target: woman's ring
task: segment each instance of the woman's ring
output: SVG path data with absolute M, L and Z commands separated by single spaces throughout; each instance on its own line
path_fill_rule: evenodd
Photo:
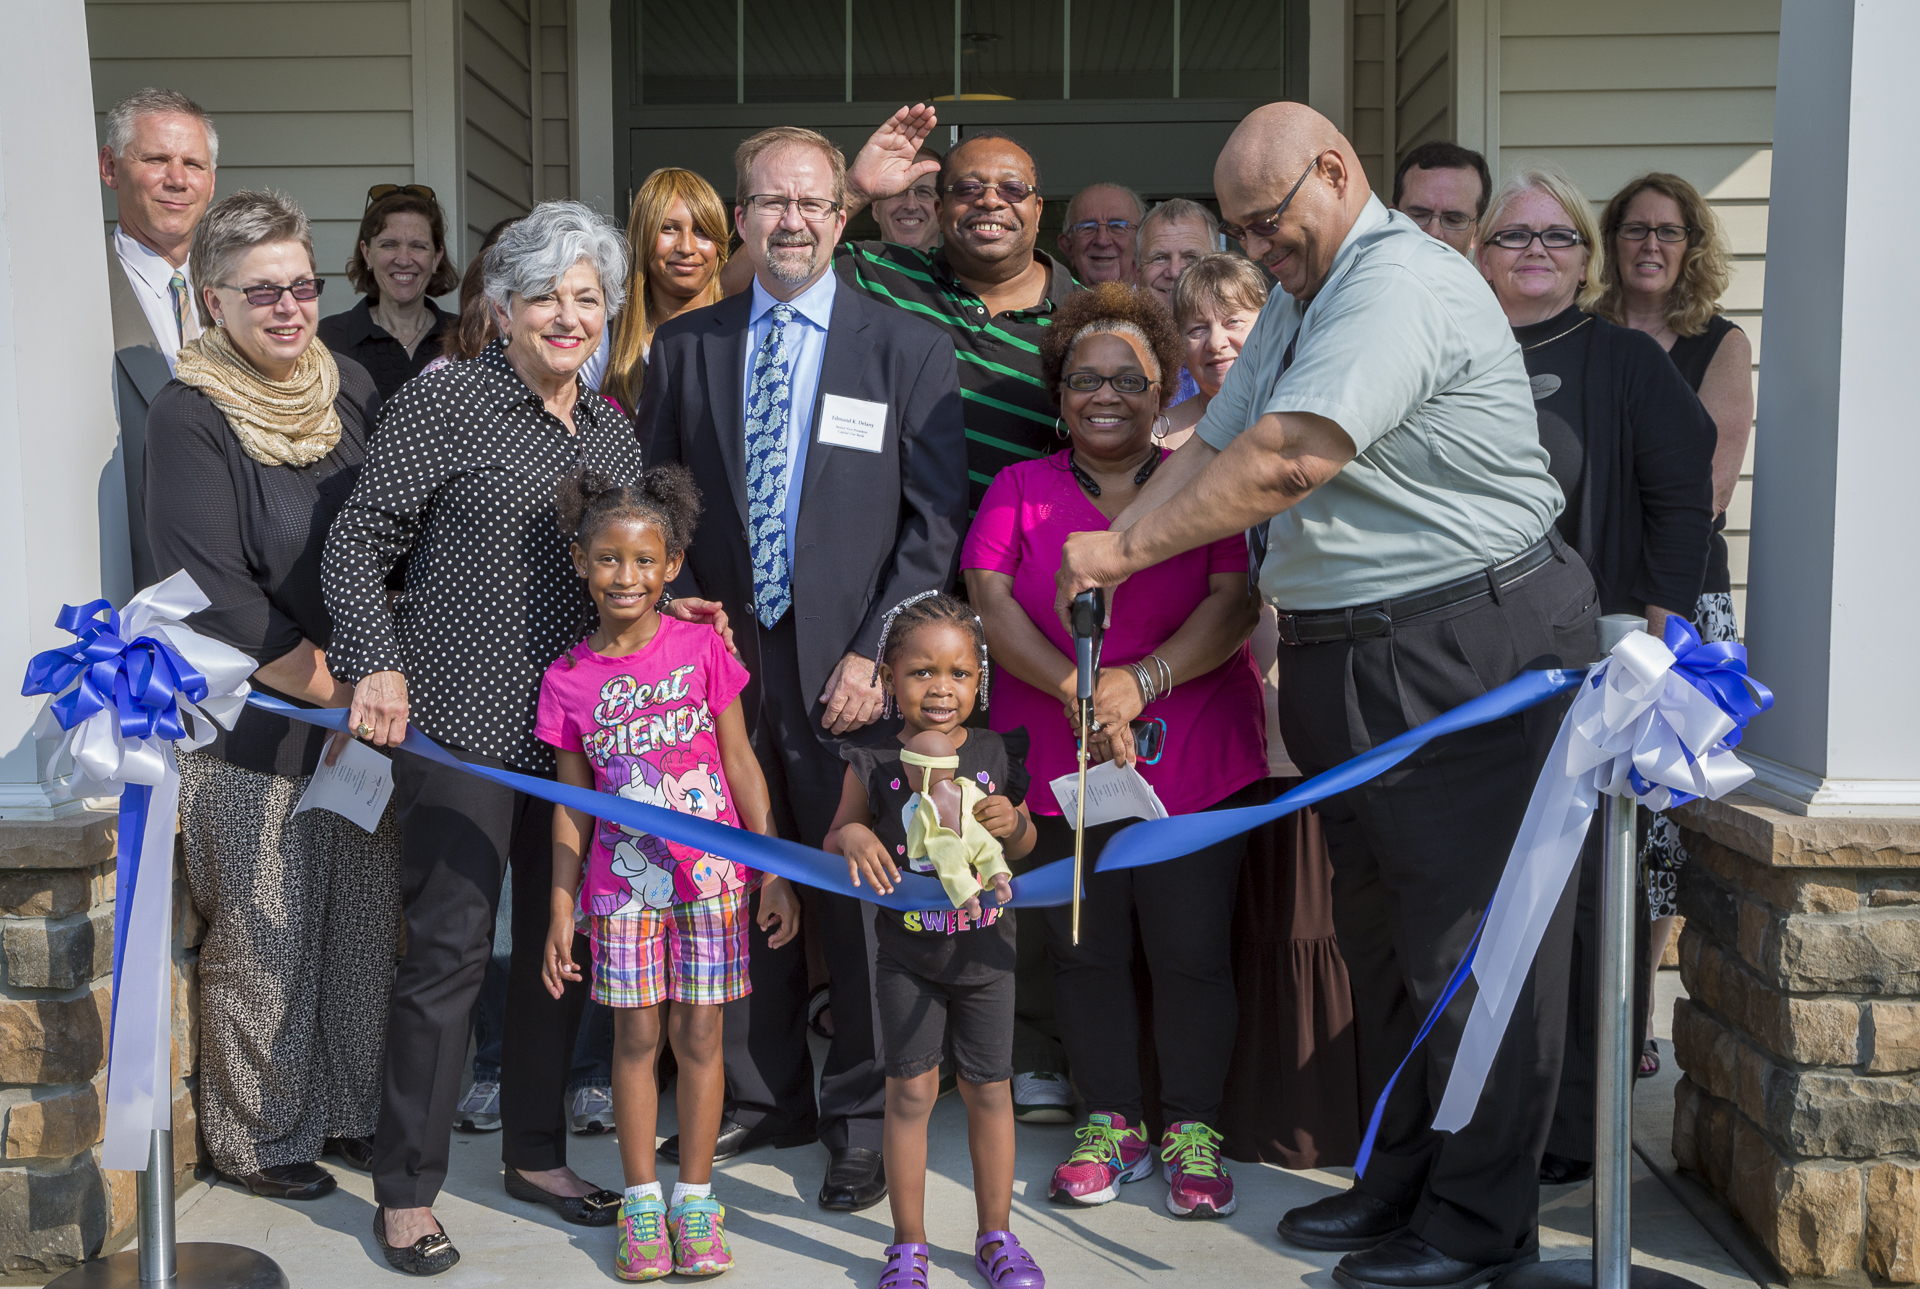
M 374 733 L 374 727 L 370 724 L 364 723 L 356 727 L 355 731 L 360 738 L 367 739 L 371 738 Z

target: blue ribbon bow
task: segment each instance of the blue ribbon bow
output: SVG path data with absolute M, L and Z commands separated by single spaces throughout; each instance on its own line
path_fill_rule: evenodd
M 70 730 L 99 712 L 113 708 L 122 738 L 141 741 L 156 736 L 170 741 L 188 737 L 178 713 L 177 699 L 183 695 L 192 704 L 208 698 L 209 682 L 169 645 L 151 636 L 141 636 L 130 643 L 120 639 L 120 616 L 106 599 L 98 599 L 82 606 L 64 605 L 55 624 L 78 638 L 73 644 L 39 653 L 30 660 L 22 690 L 22 695 L 59 694 L 48 707 L 63 730 Z

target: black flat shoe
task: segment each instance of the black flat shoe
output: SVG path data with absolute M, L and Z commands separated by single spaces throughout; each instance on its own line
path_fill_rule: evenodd
M 435 1275 L 448 1270 L 460 1260 L 460 1254 L 442 1230 L 422 1237 L 409 1246 L 402 1248 L 389 1245 L 385 1232 L 384 1208 L 376 1206 L 373 1222 L 373 1232 L 376 1242 L 389 1264 L 398 1271 L 417 1276 Z
M 722 1162 L 762 1145 L 770 1145 L 783 1149 L 811 1144 L 817 1140 L 817 1131 L 811 1128 L 793 1129 L 770 1127 L 764 1123 L 753 1128 L 742 1126 L 729 1117 L 722 1119 L 712 1162 Z M 680 1137 L 675 1133 L 655 1148 L 657 1157 L 676 1164 L 680 1163 Z
M 317 1200 L 333 1192 L 338 1185 L 334 1176 L 313 1161 L 269 1167 L 252 1173 L 240 1175 L 221 1173 L 222 1178 L 261 1197 L 297 1201 Z
M 336 1137 L 327 1139 L 323 1148 L 323 1155 L 340 1158 L 344 1163 L 358 1171 L 369 1174 L 372 1170 L 373 1140 L 371 1136 L 359 1137 Z
M 1412 1214 L 1412 1205 L 1394 1205 L 1353 1188 L 1345 1192 L 1290 1211 L 1278 1222 L 1278 1234 L 1290 1243 L 1305 1248 L 1340 1251 L 1369 1249 L 1394 1237 L 1405 1230 Z
M 1487 1264 L 1464 1261 L 1441 1252 L 1408 1230 L 1372 1249 L 1350 1253 L 1333 1269 L 1333 1281 L 1347 1289 L 1470 1289 L 1493 1280 L 1523 1262 L 1537 1261 L 1537 1249 L 1516 1259 Z
M 873 1206 L 887 1196 L 883 1156 L 878 1151 L 850 1147 L 834 1151 L 819 1196 L 819 1206 L 832 1211 L 857 1212 Z
M 586 1227 L 604 1227 L 613 1225 L 617 1218 L 624 1198 L 621 1193 L 600 1189 L 582 1197 L 563 1196 L 548 1191 L 521 1176 L 517 1170 L 509 1167 L 504 1172 L 506 1193 L 517 1200 L 542 1205 L 552 1210 L 568 1223 Z
M 1593 1176 L 1594 1164 L 1590 1161 L 1580 1160 L 1547 1152 L 1543 1156 L 1537 1177 L 1542 1185 L 1564 1185 L 1585 1182 Z

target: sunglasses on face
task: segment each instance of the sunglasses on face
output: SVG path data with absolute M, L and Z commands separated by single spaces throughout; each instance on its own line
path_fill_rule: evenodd
M 1552 227 L 1544 230 L 1506 229 L 1492 234 L 1488 240 L 1490 244 L 1513 251 L 1525 251 L 1536 238 L 1547 249 L 1566 249 L 1583 244 L 1583 239 L 1577 231 L 1562 227 Z
M 1651 225 L 1635 222 L 1622 224 L 1616 233 L 1622 239 L 1637 242 L 1644 241 L 1651 234 L 1664 243 L 1676 243 L 1687 241 L 1695 230 L 1689 226 L 1671 224 Z
M 1318 167 L 1320 158 L 1316 156 L 1272 214 L 1266 219 L 1251 221 L 1245 226 L 1224 222 L 1219 227 L 1223 235 L 1237 242 L 1243 243 L 1249 234 L 1269 239 L 1275 236 L 1279 229 L 1279 221 L 1307 177 Z
M 1064 381 L 1068 388 L 1077 392 L 1095 392 L 1104 384 L 1111 383 L 1116 392 L 1133 395 L 1144 393 L 1153 382 L 1140 373 L 1121 373 L 1110 377 L 1091 372 L 1081 371 L 1069 374 Z
M 398 193 L 402 193 L 419 197 L 429 201 L 437 200 L 433 189 L 425 185 L 416 184 L 398 185 L 390 183 L 374 184 L 367 192 L 366 207 L 370 208 L 376 201 Z
M 312 278 L 285 285 L 265 284 L 241 287 L 223 283 L 214 284 L 222 289 L 238 290 L 250 304 L 259 307 L 270 307 L 277 304 L 283 293 L 290 293 L 296 301 L 309 302 L 317 299 L 321 296 L 325 283 L 324 279 Z
M 977 180 L 963 179 L 948 185 L 945 191 L 961 204 L 971 204 L 979 200 L 989 188 L 994 189 L 1003 201 L 1011 205 L 1020 203 L 1036 192 L 1034 187 L 1018 180 L 1003 180 L 991 185 Z

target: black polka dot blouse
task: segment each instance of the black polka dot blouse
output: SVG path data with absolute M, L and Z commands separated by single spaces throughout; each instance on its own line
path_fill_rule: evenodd
M 573 412 L 577 434 L 545 409 L 540 398 L 512 369 L 498 340 L 475 358 L 409 380 L 383 408 L 360 480 L 330 530 L 323 559 L 323 590 L 334 628 L 328 667 L 348 684 L 380 671 L 400 671 L 407 679 L 411 721 L 436 742 L 499 758 L 513 767 L 543 771 L 553 767 L 552 752 L 533 736 L 539 683 L 547 665 L 592 630 L 595 613 L 557 525 L 555 506 L 558 479 L 582 465 L 616 483 L 633 482 L 642 471 L 642 453 L 627 419 L 583 387 Z M 403 591 L 390 598 L 388 577 L 404 557 Z

